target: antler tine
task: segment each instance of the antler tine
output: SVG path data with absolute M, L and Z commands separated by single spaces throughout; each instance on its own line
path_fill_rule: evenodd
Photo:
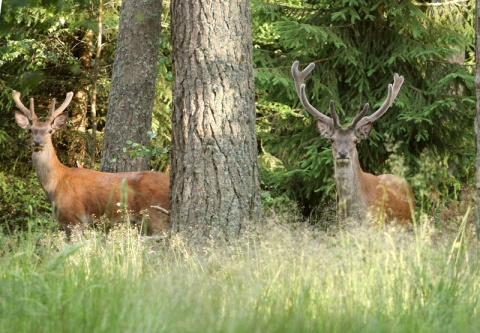
M 18 107 L 22 113 L 24 113 L 34 124 L 37 120 L 37 118 L 34 112 L 34 101 L 32 97 L 30 100 L 30 109 L 24 106 L 20 99 L 20 92 L 13 90 L 12 95 L 15 102 Z
M 37 121 L 37 117 L 34 111 L 34 99 L 32 98 L 30 98 L 30 109 L 31 119 L 33 123 L 36 123 Z
M 52 115 L 55 109 L 56 102 L 56 98 L 53 98 L 51 103 L 50 106 L 50 110 L 48 116 L 49 118 Z
M 310 63 L 303 71 L 299 71 L 298 67 L 300 62 L 296 61 L 292 64 L 291 71 L 294 79 L 297 93 L 303 105 L 308 112 L 317 119 L 323 122 L 331 125 L 333 124 L 333 120 L 319 111 L 309 103 L 307 97 L 306 97 L 304 80 L 307 75 L 314 69 L 315 65 L 314 63 Z
M 369 103 L 366 103 L 362 111 L 354 118 L 352 122 L 348 127 L 349 128 L 355 128 L 355 127 L 359 121 L 363 118 L 368 111 L 369 109 Z
M 73 97 L 73 92 L 69 92 L 68 94 L 67 92 L 66 98 L 59 108 L 54 111 L 56 101 L 54 98 L 52 101 L 51 108 L 50 112 L 48 116 L 48 119 L 53 119 L 55 118 L 65 110 L 71 101 Z
M 296 61 L 292 64 L 291 70 L 294 78 L 297 94 L 300 94 L 300 87 L 304 82 L 304 80 L 308 75 L 314 69 L 315 65 L 314 63 L 310 63 L 303 71 L 299 71 L 298 67 L 300 62 Z
M 334 102 L 333 100 L 330 100 L 330 105 L 329 103 L 331 114 L 332 114 L 333 124 L 335 128 L 341 127 L 339 123 L 338 114 L 337 114 L 335 109 Z
M 334 123 L 333 119 L 325 115 L 312 106 L 309 102 L 306 96 L 305 89 L 305 84 L 302 84 L 300 88 L 301 92 L 300 96 L 299 96 L 302 103 L 308 112 L 318 120 L 327 124 L 331 125 L 335 124 Z
M 359 126 L 363 125 L 368 122 L 374 122 L 382 116 L 389 108 L 392 104 L 396 97 L 404 81 L 404 76 L 399 76 L 396 72 L 394 75 L 394 83 L 388 85 L 388 94 L 386 99 L 380 108 L 371 115 L 367 117 L 365 117 L 359 122 Z

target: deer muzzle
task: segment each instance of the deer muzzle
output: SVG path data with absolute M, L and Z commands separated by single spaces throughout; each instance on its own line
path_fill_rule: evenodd
M 44 145 L 41 141 L 37 141 L 35 139 L 32 143 L 33 150 L 35 151 L 39 151 L 43 149 Z
M 342 150 L 338 150 L 337 154 L 335 159 L 337 164 L 346 164 L 350 162 L 349 154 L 348 150 L 344 149 L 340 149 Z
M 349 164 L 350 160 L 347 156 L 346 158 L 336 158 L 336 160 L 335 160 L 337 165 L 344 165 Z

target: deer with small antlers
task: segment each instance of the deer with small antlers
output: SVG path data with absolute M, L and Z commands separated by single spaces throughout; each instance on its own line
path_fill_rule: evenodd
M 397 95 L 404 81 L 403 75 L 394 74 L 394 83 L 388 85 L 388 95 L 381 107 L 369 116 L 365 116 L 369 108 L 369 103 L 365 104 L 363 109 L 346 128 L 341 125 L 332 99 L 330 103 L 331 118 L 323 114 L 310 104 L 306 96 L 304 80 L 316 65 L 312 62 L 301 72 L 298 68 L 299 64 L 297 60 L 291 67 L 297 93 L 303 106 L 317 121 L 317 129 L 322 136 L 330 140 L 332 145 L 335 169 L 335 177 L 337 193 L 337 213 L 339 221 L 349 220 L 362 221 L 369 217 L 377 221 L 396 221 L 403 224 L 413 223 L 415 208 L 413 192 L 409 184 L 404 178 L 390 174 L 385 174 L 377 176 L 363 172 L 359 162 L 356 146 L 359 141 L 367 138 L 373 126 L 373 122 L 377 120 L 389 109 Z
M 13 90 L 13 99 L 21 112 L 15 111 L 15 120 L 20 127 L 30 131 L 32 136 L 32 159 L 38 179 L 52 206 L 55 217 L 69 238 L 74 227 L 80 225 L 93 223 L 95 218 L 106 216 L 112 224 L 117 222 L 128 213 L 131 222 L 140 224 L 145 220 L 147 234 L 158 234 L 167 230 L 169 219 L 168 215 L 169 203 L 169 177 L 164 173 L 150 171 L 138 172 L 108 173 L 80 168 L 71 168 L 64 165 L 59 161 L 53 146 L 51 135 L 65 125 L 68 119 L 68 113 L 64 111 L 72 100 L 73 93 L 69 92 L 59 108 L 55 109 L 56 100 L 52 100 L 49 113 L 44 122 L 39 122 L 34 111 L 34 100 L 30 98 L 30 109 L 24 106 L 20 99 L 20 93 Z

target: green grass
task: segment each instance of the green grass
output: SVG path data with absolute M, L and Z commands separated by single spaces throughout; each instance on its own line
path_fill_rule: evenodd
M 465 235 L 465 223 L 461 226 L 458 234 L 439 237 L 428 223 L 408 232 L 393 228 L 355 228 L 330 234 L 303 227 L 294 227 L 272 223 L 255 233 L 246 234 L 234 244 L 222 244 L 215 242 L 195 246 L 178 235 L 167 241 L 140 236 L 130 229 L 119 227 L 106 236 L 100 232 L 89 231 L 67 243 L 59 233 L 28 233 L 11 236 L 0 234 L 0 332 L 342 332 L 480 332 L 479 300 L 480 276 L 477 244 Z

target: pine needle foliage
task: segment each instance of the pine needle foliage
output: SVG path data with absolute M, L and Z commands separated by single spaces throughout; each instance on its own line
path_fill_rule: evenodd
M 472 59 L 473 31 L 473 1 L 454 3 L 448 7 L 430 6 L 428 2 L 409 1 L 323 0 L 256 0 L 252 2 L 257 98 L 258 132 L 265 161 L 275 159 L 276 163 L 263 163 L 263 186 L 275 196 L 285 195 L 298 202 L 305 215 L 311 214 L 313 210 L 335 199 L 331 145 L 317 133 L 314 119 L 303 109 L 296 94 L 290 68 L 293 62 L 299 60 L 301 69 L 313 61 L 317 65 L 306 81 L 306 91 L 311 104 L 329 116 L 328 103 L 333 98 L 342 123 L 348 123 L 368 101 L 375 111 L 386 98 L 388 84 L 393 82 L 394 72 L 405 76 L 405 82 L 393 106 L 375 125 L 370 137 L 359 145 L 359 155 L 364 171 L 374 173 L 396 172 L 413 182 L 417 200 L 433 205 L 427 189 L 454 199 L 457 188 L 472 179 L 474 154 L 473 138 L 474 96 Z M 427 178 L 420 173 L 425 169 L 425 156 L 431 156 L 429 170 L 439 170 L 438 176 Z M 448 168 L 450 177 L 444 177 L 443 168 Z

